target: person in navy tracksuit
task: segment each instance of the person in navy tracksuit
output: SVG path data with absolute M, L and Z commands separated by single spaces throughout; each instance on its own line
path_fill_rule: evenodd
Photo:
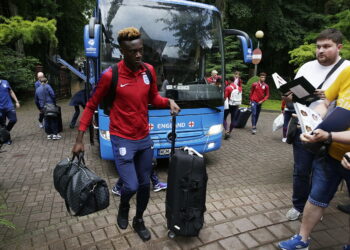
M 9 131 L 12 129 L 17 121 L 17 119 L 15 107 L 17 108 L 21 107 L 17 98 L 8 81 L 0 79 L 0 126 L 1 126 L 5 128 Z M 6 144 L 11 144 L 13 140 L 9 139 Z M 15 102 L 15 106 L 13 105 L 12 98 Z M 6 125 L 6 119 L 8 119 L 8 123 Z

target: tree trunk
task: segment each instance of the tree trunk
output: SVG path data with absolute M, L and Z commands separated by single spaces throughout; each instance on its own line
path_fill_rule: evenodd
M 11 2 L 11 0 L 8 0 L 8 4 L 10 13 L 10 16 L 14 16 L 18 15 L 18 9 L 16 5 Z M 24 45 L 22 39 L 21 39 L 19 40 L 15 43 L 15 45 L 16 51 L 24 55 Z
M 225 0 L 216 0 L 215 4 L 218 9 L 220 10 L 221 14 L 222 21 L 224 20 L 225 8 Z

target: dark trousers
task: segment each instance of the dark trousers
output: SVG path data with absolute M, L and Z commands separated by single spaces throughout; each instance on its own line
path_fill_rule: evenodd
M 311 188 L 312 164 L 315 158 L 315 155 L 306 150 L 302 145 L 300 138 L 301 131 L 299 128 L 293 143 L 294 166 L 293 177 L 293 189 L 292 200 L 294 208 L 300 212 L 303 212 L 304 207 L 309 195 Z
M 45 117 L 45 132 L 49 135 L 53 134 L 56 135 L 58 134 L 58 118 L 56 117 Z
M 14 108 L 7 108 L 5 109 L 0 109 L 0 126 L 5 127 L 8 131 L 12 131 L 11 130 L 17 121 L 17 119 L 16 112 Z M 8 120 L 7 126 L 6 123 L 6 117 Z
M 235 115 L 237 110 L 238 110 L 239 106 L 237 105 L 229 105 L 229 109 L 225 110 L 224 111 L 224 121 L 223 126 L 224 124 L 225 131 L 227 131 L 227 120 L 226 122 L 228 115 L 229 113 L 231 116 L 230 126 L 229 131 L 230 132 L 232 131 L 235 125 L 234 122 Z
M 252 127 L 254 127 L 255 128 L 258 121 L 261 109 L 261 106 L 263 105 L 256 103 L 258 102 L 253 102 L 251 103 L 252 115 L 251 119 L 252 123 Z
M 153 147 L 152 149 L 153 143 L 150 136 L 140 140 L 130 140 L 113 135 L 111 135 L 111 140 L 114 157 L 117 170 L 123 184 L 121 191 L 121 207 L 125 207 L 129 206 L 129 201 L 133 195 L 137 192 L 137 206 L 136 211 L 139 216 L 143 213 L 147 206 L 149 198 L 150 188 L 150 177 L 152 169 Z
M 73 116 L 70 123 L 70 127 L 74 127 L 80 114 L 80 110 L 79 105 L 75 105 L 77 106 L 74 106 L 75 112 L 73 115 Z M 83 109 L 86 107 L 82 106 Z
M 285 110 L 283 114 L 284 118 L 283 129 L 283 138 L 286 138 L 287 136 L 287 132 L 288 124 L 292 116 L 292 114 L 295 112 Z

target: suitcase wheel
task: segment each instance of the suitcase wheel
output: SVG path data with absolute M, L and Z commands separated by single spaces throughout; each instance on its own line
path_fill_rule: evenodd
M 168 236 L 170 239 L 174 239 L 176 235 L 173 231 L 169 230 L 168 232 Z

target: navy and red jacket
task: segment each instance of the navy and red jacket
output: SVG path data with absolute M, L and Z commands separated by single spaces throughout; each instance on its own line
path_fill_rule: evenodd
M 122 59 L 118 64 L 118 84 L 116 90 L 116 97 L 113 102 L 110 113 L 110 124 L 109 131 L 111 135 L 115 135 L 130 140 L 139 140 L 144 138 L 149 134 L 148 113 L 148 104 L 152 104 L 153 106 L 167 108 L 170 99 L 161 97 L 158 92 L 156 82 L 156 74 L 153 66 L 146 64 L 152 74 L 153 82 L 151 83 L 147 76 L 145 67 L 141 66 L 139 70 L 135 72 L 131 71 Z M 109 92 L 112 76 L 112 68 L 108 68 L 102 75 L 97 85 L 94 93 L 87 103 L 80 121 L 79 130 L 86 131 L 91 122 L 94 113 L 102 99 Z
M 250 101 L 255 102 L 262 102 L 266 101 L 269 97 L 269 86 L 264 82 L 260 83 L 262 82 L 259 81 L 252 84 L 250 92 Z

